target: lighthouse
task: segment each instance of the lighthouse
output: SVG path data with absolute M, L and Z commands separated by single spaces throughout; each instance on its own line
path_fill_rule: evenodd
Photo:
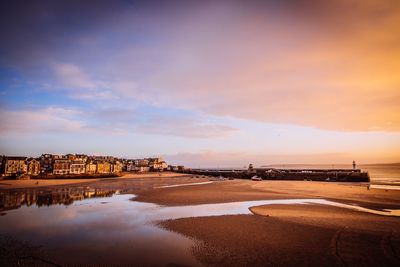
M 353 170 L 357 169 L 356 168 L 356 163 L 353 159 L 352 167 L 353 165 Z

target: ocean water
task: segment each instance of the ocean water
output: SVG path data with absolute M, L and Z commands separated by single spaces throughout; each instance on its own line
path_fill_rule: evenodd
M 396 163 L 394 164 L 363 164 L 357 165 L 357 169 L 358 168 L 369 173 L 372 184 L 381 184 L 396 185 L 400 185 L 400 163 Z M 280 164 L 278 165 L 268 165 L 263 167 L 285 168 L 292 169 L 351 169 L 353 165 L 349 164 L 317 164 L 313 165 L 299 164 Z
M 373 183 L 380 184 L 396 184 L 400 185 L 400 164 L 378 164 L 374 165 L 370 164 L 372 165 L 360 165 L 361 169 L 369 172 L 371 178 L 371 182 Z

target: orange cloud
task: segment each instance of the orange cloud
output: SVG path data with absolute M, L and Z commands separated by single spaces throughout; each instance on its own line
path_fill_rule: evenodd
M 177 32 L 173 43 L 169 44 L 165 52 L 171 60 L 170 64 L 161 70 L 155 72 L 153 81 L 143 83 L 146 88 L 163 88 L 164 94 L 158 95 L 158 103 L 170 103 L 187 108 L 195 108 L 215 115 L 236 117 L 274 123 L 287 123 L 314 127 L 323 129 L 345 131 L 400 131 L 400 23 L 400 5 L 395 1 L 333 1 L 327 4 L 320 4 L 314 1 L 302 1 L 314 3 L 309 12 L 306 8 L 276 10 L 276 15 L 270 10 L 252 10 L 246 13 L 242 9 L 223 11 L 209 15 L 206 9 L 190 19 L 183 29 Z

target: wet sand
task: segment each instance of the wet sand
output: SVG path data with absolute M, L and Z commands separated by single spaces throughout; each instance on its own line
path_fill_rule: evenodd
M 157 222 L 161 227 L 188 237 L 196 241 L 191 251 L 202 264 L 209 266 L 400 266 L 400 217 L 391 217 L 376 215 L 330 206 L 311 204 L 291 204 L 289 205 L 267 205 L 249 208 L 254 215 L 240 215 L 195 217 Z M 112 188 L 136 194 L 136 201 L 149 202 L 168 206 L 205 204 L 257 200 L 307 198 L 322 198 L 373 209 L 400 209 L 400 190 L 368 189 L 366 184 L 335 183 L 298 181 L 267 181 L 257 182 L 246 180 L 236 180 L 218 181 L 208 184 L 174 187 L 156 188 L 165 185 L 183 184 L 209 181 L 205 178 L 194 178 L 193 176 L 170 173 L 162 176 L 155 174 L 106 179 L 91 181 L 84 180 L 85 185 L 97 188 Z M 59 182 L 65 184 L 64 180 Z
M 70 185 L 86 183 L 91 184 L 95 182 L 102 181 L 108 181 L 106 180 L 117 181 L 127 179 L 153 178 L 168 178 L 173 177 L 188 176 L 186 175 L 177 173 L 165 172 L 160 174 L 156 173 L 145 173 L 141 174 L 131 173 L 126 173 L 119 177 L 101 178 L 69 179 L 41 179 L 19 180 L 0 180 L 0 189 L 14 189 L 31 188 L 35 188 L 51 186 L 55 186 Z
M 199 185 L 192 187 L 166 188 L 150 191 L 140 192 L 137 200 L 165 205 L 184 205 L 203 204 L 257 200 L 282 199 L 305 198 L 323 198 L 350 204 L 355 203 L 365 207 L 374 208 L 400 208 L 400 190 L 368 189 L 367 184 L 345 183 L 311 182 L 307 181 L 262 181 L 258 182 L 247 180 L 228 180 L 209 184 Z
M 278 205 L 274 207 L 266 207 L 256 211 L 269 216 L 247 215 L 189 218 L 165 221 L 160 223 L 162 227 L 197 240 L 196 245 L 192 249 L 193 254 L 204 264 L 210 266 L 398 266 L 400 247 L 399 222 L 398 218 L 391 218 L 345 210 L 333 207 L 313 205 L 286 205 L 282 208 Z
M 196 240 L 196 245 L 192 249 L 192 253 L 206 266 L 400 266 L 400 218 L 376 215 L 330 206 L 311 204 L 300 205 L 292 204 L 290 205 L 268 205 L 250 208 L 254 215 L 238 215 L 188 218 L 164 221 L 158 224 L 164 228 L 187 236 Z M 138 200 L 158 203 L 165 205 L 182 205 L 268 199 L 309 198 L 323 198 L 376 209 L 387 208 L 400 209 L 400 192 L 373 189 L 369 190 L 365 184 L 344 184 L 295 181 L 270 181 L 256 182 L 240 180 L 235 180 L 191 187 L 157 189 L 156 191 L 139 194 Z

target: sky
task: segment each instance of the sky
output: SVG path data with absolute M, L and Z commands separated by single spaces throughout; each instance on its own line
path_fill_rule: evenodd
M 111 155 L 128 158 L 162 156 L 170 163 L 196 167 L 242 167 L 252 163 L 256 165 L 302 163 L 328 164 L 351 163 L 353 159 L 360 163 L 400 162 L 400 0 L 388 0 L 210 1 L 4 1 L 0 10 L 0 154 L 38 156 L 43 153 L 83 153 L 93 155 Z

